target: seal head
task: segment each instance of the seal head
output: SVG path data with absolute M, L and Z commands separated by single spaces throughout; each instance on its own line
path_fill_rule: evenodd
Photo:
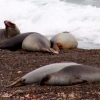
M 15 24 L 11 22 L 6 20 L 5 22 L 4 20 L 5 27 L 6 25 L 6 31 L 5 29 L 6 33 L 5 35 L 8 37 L 12 37 L 16 35 L 20 34 L 20 31 L 16 25 L 17 24 Z
M 78 43 L 76 39 L 73 35 L 68 32 L 61 32 L 63 33 L 59 33 L 54 36 L 50 39 L 51 44 L 51 48 L 52 48 L 57 51 L 69 49 L 77 48 L 78 44 Z

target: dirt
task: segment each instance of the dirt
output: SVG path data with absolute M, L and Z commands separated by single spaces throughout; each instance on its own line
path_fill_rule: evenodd
M 81 49 L 74 49 L 70 50 L 60 51 L 60 53 L 59 54 L 55 54 L 39 52 L 29 52 L 22 50 L 14 51 L 4 50 L 0 50 L 0 90 L 0 100 L 100 100 L 100 82 L 90 83 L 79 84 L 70 86 L 40 86 L 39 84 L 35 84 L 17 87 L 10 88 L 6 88 L 5 86 L 13 82 L 21 77 L 27 73 L 35 69 L 45 65 L 54 63 L 59 62 L 66 62 L 64 61 L 76 62 L 82 64 L 88 65 L 96 67 L 100 67 L 100 51 L 99 49 L 95 50 L 96 49 L 91 50 Z

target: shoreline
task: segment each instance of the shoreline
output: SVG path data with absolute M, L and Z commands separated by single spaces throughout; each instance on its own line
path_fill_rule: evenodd
M 38 98 L 35 100 L 46 100 L 51 99 L 55 100 L 59 99 L 62 100 L 66 99 L 71 100 L 99 100 L 100 98 L 100 82 L 90 83 L 79 84 L 71 86 L 40 86 L 39 84 L 33 85 L 35 84 L 19 87 L 9 88 L 5 88 L 4 85 L 7 85 L 13 82 L 27 73 L 35 69 L 48 64 L 59 62 L 64 62 L 68 61 L 92 66 L 96 67 L 100 67 L 100 49 L 90 49 L 92 50 L 78 48 L 77 49 L 67 50 L 62 51 L 58 54 L 45 53 L 41 52 L 29 52 L 22 50 L 14 51 L 4 50 L 0 50 L 0 81 L 1 79 L 0 88 L 0 98 L 3 98 L 2 100 L 10 100 L 9 97 L 10 99 L 9 95 L 13 94 L 13 96 L 10 96 L 16 100 L 24 100 L 20 98 Z M 7 94 L 8 94 L 8 98 L 3 97 L 2 96 L 7 96 Z M 20 92 L 15 92 L 19 90 Z M 18 99 L 19 98 L 21 99 Z
M 89 50 L 94 49 L 100 49 L 100 44 L 93 44 L 93 43 L 88 41 L 86 42 L 76 39 L 78 40 L 78 48 Z

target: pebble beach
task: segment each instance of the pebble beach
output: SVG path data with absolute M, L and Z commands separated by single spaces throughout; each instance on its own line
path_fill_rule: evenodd
M 24 75 L 31 71 L 35 69 L 43 66 L 46 65 L 58 62 L 74 62 L 78 63 L 92 66 L 96 67 L 100 67 L 100 49 L 89 49 L 91 50 L 76 48 L 78 49 L 67 50 L 63 50 L 59 52 L 59 54 L 46 53 L 40 52 L 29 52 L 22 50 L 21 49 L 16 51 L 4 50 L 0 50 L 0 91 L 0 100 L 100 100 L 100 83 L 98 82 L 92 83 L 88 83 L 80 84 L 69 86 L 40 86 L 39 84 L 35 84 L 10 88 L 12 87 L 6 88 L 5 86 L 10 84 Z

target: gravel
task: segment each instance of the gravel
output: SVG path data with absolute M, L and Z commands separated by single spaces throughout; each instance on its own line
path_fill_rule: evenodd
M 17 87 L 10 88 L 6 88 L 5 86 L 13 82 L 21 77 L 27 73 L 35 69 L 48 64 L 59 62 L 64 62 L 68 61 L 75 62 L 82 64 L 88 65 L 96 67 L 100 67 L 100 51 L 98 48 L 97 50 L 93 49 L 93 50 L 80 49 L 64 50 L 59 52 L 61 53 L 57 54 L 48 53 L 38 52 L 29 52 L 19 49 L 21 50 L 16 51 L 2 50 L 0 50 L 0 88 L 0 100 L 100 100 L 100 82 L 90 83 L 79 84 L 71 86 L 40 86 L 39 84 L 35 84 Z

